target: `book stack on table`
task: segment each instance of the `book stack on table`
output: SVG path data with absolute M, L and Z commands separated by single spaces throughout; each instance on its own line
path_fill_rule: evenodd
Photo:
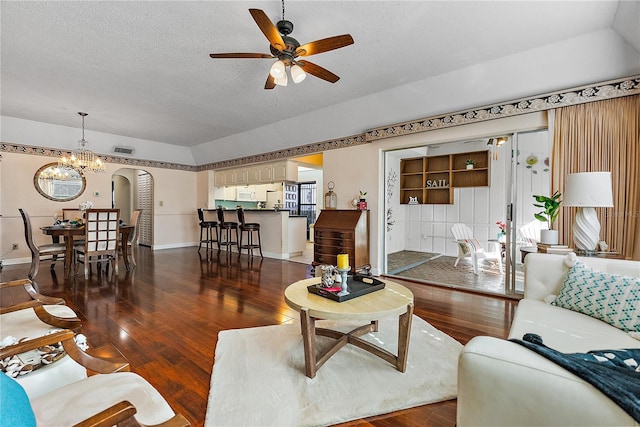
M 539 243 L 537 243 L 538 252 L 544 253 L 557 254 L 565 254 L 569 252 L 573 252 L 574 250 L 566 245 L 554 245 Z

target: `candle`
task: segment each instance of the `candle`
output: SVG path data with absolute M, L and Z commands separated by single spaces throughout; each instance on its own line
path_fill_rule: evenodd
M 348 269 L 349 267 L 349 263 L 348 254 L 338 254 L 337 257 L 337 268 L 340 269 Z

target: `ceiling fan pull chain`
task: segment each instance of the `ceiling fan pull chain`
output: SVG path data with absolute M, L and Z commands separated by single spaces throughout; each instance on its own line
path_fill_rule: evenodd
M 285 5 L 284 0 L 282 0 L 282 19 L 284 22 L 285 18 Z

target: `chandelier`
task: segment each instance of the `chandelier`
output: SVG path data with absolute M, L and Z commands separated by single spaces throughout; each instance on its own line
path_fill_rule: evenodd
M 69 170 L 72 169 L 83 175 L 88 172 L 106 172 L 106 166 L 104 162 L 90 150 L 87 147 L 88 143 L 85 139 L 85 131 L 84 118 L 89 114 L 82 112 L 77 112 L 82 118 L 82 139 L 78 141 L 78 148 L 73 151 L 70 157 L 62 156 L 58 161 L 58 168 Z
M 70 180 L 75 178 L 71 176 L 69 172 L 64 172 L 58 167 L 54 167 L 52 166 L 42 171 L 39 175 L 38 178 L 42 180 L 53 181 L 63 181 Z

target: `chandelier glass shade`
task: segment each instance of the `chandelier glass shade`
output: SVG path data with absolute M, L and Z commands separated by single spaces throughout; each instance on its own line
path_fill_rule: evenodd
M 82 175 L 92 172 L 106 172 L 106 165 L 99 156 L 96 156 L 92 151 L 87 148 L 88 143 L 85 139 L 84 132 L 84 119 L 87 113 L 79 112 L 78 114 L 82 116 L 82 139 L 78 141 L 78 147 L 72 152 L 70 157 L 63 155 L 58 161 L 58 166 L 60 169 L 67 170 L 73 169 Z

